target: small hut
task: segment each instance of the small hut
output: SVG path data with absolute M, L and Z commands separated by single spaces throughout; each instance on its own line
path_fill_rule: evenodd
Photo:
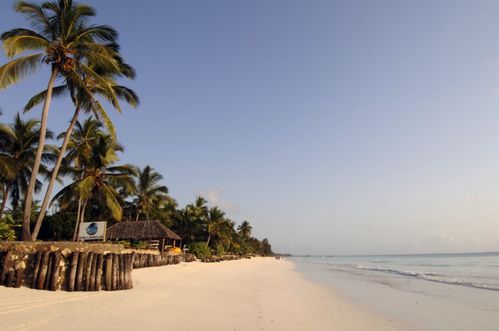
M 165 226 L 158 221 L 123 221 L 110 226 L 107 230 L 107 240 L 114 241 L 122 240 L 139 241 L 147 241 L 149 244 L 149 248 L 157 248 L 162 252 L 166 250 L 167 247 L 175 247 L 181 244 L 181 237 L 180 237 L 170 229 Z

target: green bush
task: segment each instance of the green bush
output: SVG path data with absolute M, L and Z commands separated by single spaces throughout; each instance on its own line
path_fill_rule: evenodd
M 15 222 L 11 216 L 12 215 L 7 215 L 1 220 L 0 221 L 0 240 L 16 240 L 16 236 L 15 227 L 19 227 Z
M 145 241 L 133 241 L 131 244 L 132 247 L 136 249 L 147 249 L 148 247 L 148 243 Z
M 225 255 L 225 249 L 223 245 L 221 244 L 217 244 L 216 247 L 216 255 L 221 257 L 221 256 Z
M 130 242 L 131 241 L 125 240 L 120 240 L 122 241 L 118 241 L 115 243 L 120 244 L 126 249 L 130 248 L 132 246 Z
M 211 251 L 207 244 L 204 242 L 196 242 L 189 245 L 189 252 L 193 254 L 195 254 L 198 259 L 204 259 L 210 256 L 211 256 Z

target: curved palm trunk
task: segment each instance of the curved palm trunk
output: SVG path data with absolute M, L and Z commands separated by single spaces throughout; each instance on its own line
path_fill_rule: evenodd
M 207 245 L 208 247 L 210 242 L 211 236 L 211 234 L 209 234 L 207 241 Z
M 81 212 L 82 200 L 83 199 L 79 198 L 77 212 L 77 218 L 76 220 L 74 232 L 72 240 L 74 241 L 78 240 L 77 239 L 79 228 L 80 214 Z
M 87 206 L 87 201 L 84 201 L 82 205 L 81 203 L 81 199 L 79 203 L 78 201 L 78 216 L 76 220 L 76 226 L 73 240 L 76 241 L 78 241 L 78 234 L 80 231 L 80 226 L 82 222 L 83 224 L 83 220 L 85 216 L 85 210 Z M 81 210 L 80 208 L 81 205 Z
M 44 150 L 47 127 L 47 122 L 49 109 L 52 97 L 53 86 L 58 73 L 58 69 L 53 67 L 47 88 L 47 94 L 44 103 L 41 120 L 39 141 L 31 176 L 28 188 L 26 192 L 25 198 L 22 228 L 22 240 L 26 241 L 31 240 L 30 229 L 30 223 L 32 203 L 36 182 L 41 162 L 42 155 Z
M 61 164 L 75 124 L 78 118 L 80 110 L 80 105 L 78 104 L 76 108 L 73 116 L 66 132 L 63 143 L 60 150 L 56 163 L 52 172 L 51 176 L 44 198 L 32 235 L 31 240 L 35 241 L 37 238 L 39 232 L 47 209 L 49 204 L 54 184 L 55 184 Z
M 0 221 L 2 220 L 4 211 L 5 210 L 6 202 L 7 202 L 10 189 L 10 185 L 7 185 L 4 190 L 3 194 L 3 198 L 2 203 L 0 209 Z

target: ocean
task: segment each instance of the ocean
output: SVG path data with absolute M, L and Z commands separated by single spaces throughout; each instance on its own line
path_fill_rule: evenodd
M 411 255 L 381 255 L 359 256 L 322 256 L 306 257 L 306 261 L 328 265 L 333 270 L 349 272 L 367 277 L 376 273 L 389 273 L 405 277 L 416 278 L 429 281 L 455 285 L 472 287 L 487 290 L 499 291 L 499 252 L 492 252 L 488 253 L 433 254 Z
M 384 315 L 409 330 L 462 330 L 499 331 L 499 252 L 485 253 L 439 254 L 404 255 L 325 256 L 313 256 L 293 257 L 297 270 L 312 280 L 328 285 L 336 292 L 353 302 Z

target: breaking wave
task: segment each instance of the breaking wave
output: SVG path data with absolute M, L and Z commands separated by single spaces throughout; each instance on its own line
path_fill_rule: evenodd
M 486 283 L 480 282 L 461 279 L 451 276 L 434 273 L 425 273 L 407 270 L 402 270 L 390 268 L 374 267 L 370 267 L 359 265 L 354 268 L 361 270 L 374 271 L 379 272 L 383 272 L 388 273 L 430 281 L 447 284 L 464 286 L 469 287 L 490 290 L 499 291 L 499 284 L 493 283 Z

